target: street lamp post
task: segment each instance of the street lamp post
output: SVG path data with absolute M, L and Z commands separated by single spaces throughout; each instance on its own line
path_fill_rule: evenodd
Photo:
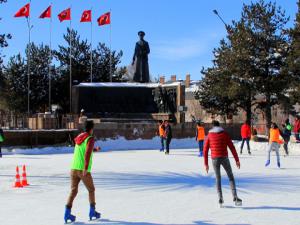
M 218 16 L 218 17 L 222 22 L 225 26 L 226 29 L 229 34 L 230 32 L 230 28 L 229 27 L 220 15 L 217 10 L 213 10 L 213 13 Z

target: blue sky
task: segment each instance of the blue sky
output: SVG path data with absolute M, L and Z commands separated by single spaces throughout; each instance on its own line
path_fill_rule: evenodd
M 99 16 L 112 9 L 112 48 L 116 50 L 123 50 L 122 65 L 127 65 L 131 62 L 138 31 L 143 29 L 146 33 L 145 39 L 150 43 L 151 53 L 149 59 L 151 75 L 155 77 L 163 74 L 168 78 L 175 73 L 180 78 L 184 78 L 187 73 L 191 74 L 193 79 L 201 79 L 200 69 L 211 65 L 213 48 L 218 46 L 218 41 L 226 35 L 225 27 L 211 11 L 217 9 L 226 22 L 239 18 L 243 4 L 251 1 L 228 0 L 109 0 L 32 0 L 31 12 L 33 28 L 32 33 L 32 42 L 49 44 L 49 22 L 38 18 L 51 2 L 53 3 L 53 49 L 63 42 L 63 34 L 68 26 L 68 22 L 60 23 L 57 18 L 57 14 L 72 5 L 72 22 L 73 26 L 83 38 L 90 39 L 90 24 L 78 23 L 83 10 L 93 8 L 94 33 L 93 38 L 94 42 L 103 42 L 109 45 L 109 26 L 103 27 L 97 27 L 96 20 Z M 27 43 L 28 35 L 26 20 L 22 18 L 14 18 L 13 16 L 19 8 L 26 4 L 30 0 L 9 0 L 6 4 L 0 4 L 0 14 L 2 18 L 0 25 L 0 33 L 11 33 L 14 37 L 9 42 L 10 47 L 4 50 L 4 54 L 8 57 L 20 52 L 24 55 L 24 48 Z M 290 26 L 292 25 L 297 11 L 296 0 L 276 0 L 277 4 L 283 7 L 291 18 Z

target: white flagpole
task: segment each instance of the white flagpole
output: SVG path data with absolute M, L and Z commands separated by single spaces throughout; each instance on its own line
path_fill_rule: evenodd
M 110 10 L 110 82 L 112 82 L 112 19 L 111 19 L 112 17 L 111 12 L 111 8 Z
M 50 50 L 49 55 L 49 78 L 48 76 L 49 82 L 49 112 L 51 112 L 52 111 L 51 106 L 51 78 L 52 80 L 51 74 L 51 70 L 52 54 L 52 2 L 50 5 L 51 9 L 50 22 L 50 28 L 49 26 L 50 31 L 49 34 L 50 32 L 49 46 Z
M 70 90 L 68 91 L 70 91 L 69 96 L 70 94 L 69 98 L 70 97 L 69 99 L 70 103 L 69 102 L 70 106 L 70 113 L 72 113 L 72 55 L 71 57 L 72 51 L 72 17 L 71 15 L 70 22 L 70 35 L 69 39 L 70 55 L 70 60 L 69 64 L 70 63 L 69 67 L 70 75 L 69 73 L 70 84 L 69 82 L 70 88 L 69 86 Z M 70 14 L 72 9 L 70 6 Z
M 31 50 L 31 31 L 32 27 L 31 26 L 30 14 L 29 12 L 29 17 L 27 17 L 28 31 L 29 35 L 28 37 L 28 41 L 27 58 L 27 73 L 28 78 L 27 83 L 28 87 L 27 106 L 27 112 L 29 117 L 30 113 L 30 70 L 31 56 L 30 58 Z M 30 8 L 31 6 L 31 0 L 30 1 Z
M 90 21 L 91 25 L 91 36 L 90 51 L 91 51 L 90 60 L 91 67 L 90 70 L 91 68 L 90 75 L 91 84 L 93 81 L 93 26 L 92 17 L 91 19 L 91 23 Z M 92 16 L 92 7 L 91 9 L 91 18 Z

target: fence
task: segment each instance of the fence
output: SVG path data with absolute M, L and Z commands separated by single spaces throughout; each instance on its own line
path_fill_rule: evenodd
M 32 130 L 55 129 L 76 129 L 78 126 L 78 115 L 59 115 L 48 113 L 40 113 L 28 116 L 27 114 L 15 114 L 10 112 L 6 112 L 0 111 L 0 125 L 3 129 L 12 130 L 21 130 L 26 129 Z

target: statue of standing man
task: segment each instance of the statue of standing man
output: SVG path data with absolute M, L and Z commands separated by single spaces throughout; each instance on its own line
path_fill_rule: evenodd
M 136 65 L 133 80 L 136 82 L 144 83 L 148 83 L 150 82 L 149 69 L 148 59 L 148 55 L 150 52 L 150 48 L 148 42 L 144 40 L 145 32 L 141 31 L 138 34 L 140 39 L 136 44 L 133 59 L 132 65 Z

